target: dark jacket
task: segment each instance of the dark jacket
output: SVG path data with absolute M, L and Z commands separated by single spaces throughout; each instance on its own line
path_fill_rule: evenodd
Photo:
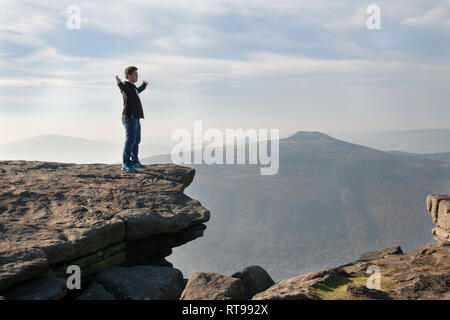
M 123 97 L 123 106 L 122 118 L 144 118 L 142 106 L 139 96 L 136 90 L 140 93 L 145 89 L 147 85 L 144 82 L 141 86 L 137 87 L 132 83 L 126 80 L 117 84 L 120 89 Z

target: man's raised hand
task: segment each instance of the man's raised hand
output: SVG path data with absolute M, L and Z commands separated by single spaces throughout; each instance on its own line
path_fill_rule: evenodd
M 145 80 L 143 80 L 143 83 L 146 85 L 149 83 Z
M 121 81 L 119 77 L 118 76 L 117 74 L 115 77 L 116 78 L 117 84 L 121 83 Z

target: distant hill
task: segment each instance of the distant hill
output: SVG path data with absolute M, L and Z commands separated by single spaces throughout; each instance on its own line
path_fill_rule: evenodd
M 122 151 L 124 146 L 124 141 L 120 140 L 114 143 L 53 134 L 51 135 L 42 135 L 12 143 L 0 145 L 0 160 L 34 160 L 63 162 L 86 163 L 104 163 L 121 162 Z M 148 156 L 166 153 L 170 152 L 171 147 L 167 146 L 150 144 L 141 144 L 139 153 L 143 156 Z
M 401 245 L 406 251 L 432 241 L 432 222 L 426 211 L 424 199 L 429 194 L 450 192 L 450 164 L 394 154 L 339 140 L 323 133 L 301 131 L 285 139 L 280 140 L 280 166 L 278 174 L 271 176 L 261 176 L 257 165 L 186 165 L 196 169 L 195 180 L 186 191 L 189 196 L 202 200 L 202 205 L 211 210 L 211 218 L 202 240 L 185 246 L 179 251 L 175 248 L 170 260 L 187 274 L 198 271 L 211 270 L 226 274 L 247 265 L 258 264 L 264 267 L 276 281 L 320 268 L 341 264 L 355 260 L 361 253 L 392 245 Z M 171 163 L 170 155 L 141 159 L 143 163 Z
M 412 153 L 437 153 L 450 152 L 450 129 L 419 129 L 415 130 L 391 131 L 366 131 L 344 132 L 329 132 L 330 135 L 339 139 L 385 151 L 391 150 L 395 150 Z
M 438 161 L 450 163 L 450 152 L 438 153 L 422 154 L 418 154 L 410 153 L 399 151 L 390 151 L 390 153 L 402 155 L 412 157 L 426 159 L 428 159 L 432 161 Z

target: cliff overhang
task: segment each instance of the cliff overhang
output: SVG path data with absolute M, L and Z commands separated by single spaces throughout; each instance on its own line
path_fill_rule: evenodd
M 98 272 L 113 266 L 129 266 L 139 264 L 172 266 L 165 258 L 172 253 L 172 249 L 203 235 L 210 213 L 199 201 L 191 198 L 183 193 L 185 189 L 194 179 L 195 169 L 173 164 L 160 164 L 148 165 L 134 174 L 119 170 L 121 165 L 101 164 L 83 164 L 17 160 L 0 162 L 0 293 L 18 284 L 45 276 L 67 278 L 67 266 L 72 265 L 79 266 L 85 282 Z

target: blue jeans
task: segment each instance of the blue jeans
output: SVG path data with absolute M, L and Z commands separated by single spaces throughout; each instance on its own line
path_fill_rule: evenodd
M 138 154 L 139 148 L 139 144 L 141 140 L 141 133 L 140 118 L 128 119 L 122 118 L 122 122 L 125 128 L 125 143 L 123 151 L 123 164 L 127 164 L 129 165 L 133 162 L 139 161 Z

